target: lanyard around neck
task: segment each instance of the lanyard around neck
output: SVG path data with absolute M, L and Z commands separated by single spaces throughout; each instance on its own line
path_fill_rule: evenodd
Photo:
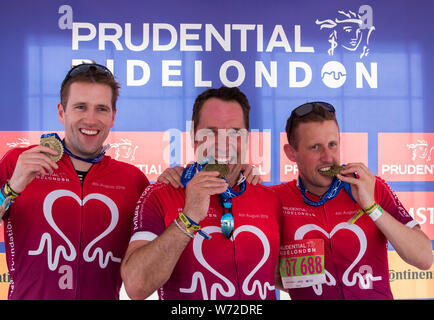
M 301 192 L 304 202 L 309 205 L 316 207 L 324 205 L 328 201 L 334 198 L 338 195 L 342 188 L 344 188 L 353 201 L 356 202 L 352 195 L 351 190 L 350 184 L 342 181 L 335 177 L 334 177 L 330 186 L 328 190 L 324 196 L 319 201 L 315 201 L 308 198 L 306 194 L 306 190 L 303 185 L 299 175 L 297 184 Z
M 110 145 L 109 144 L 103 147 L 102 152 L 97 156 L 93 158 L 83 158 L 74 154 L 67 148 L 65 144 L 64 140 L 65 139 L 61 140 L 64 150 L 65 153 L 75 159 L 89 163 L 95 164 L 101 162 L 106 152 L 110 147 Z

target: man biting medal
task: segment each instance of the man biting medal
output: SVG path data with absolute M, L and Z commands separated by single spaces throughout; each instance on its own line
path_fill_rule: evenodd
M 241 172 L 245 158 L 248 142 L 249 116 L 250 106 L 246 97 L 238 88 L 222 87 L 218 89 L 208 89 L 196 98 L 193 108 L 192 119 L 194 123 L 191 133 L 194 140 L 195 162 L 183 170 L 180 181 L 186 188 L 178 188 L 158 182 L 147 188 L 139 200 L 135 213 L 131 240 L 121 267 L 121 271 L 127 293 L 132 299 L 143 299 L 157 290 L 161 299 L 276 299 L 274 281 L 279 249 L 279 225 L 281 209 L 275 193 L 261 185 L 250 185 Z M 225 286 L 216 290 L 216 283 L 225 282 Z M 245 283 L 255 284 L 253 288 Z

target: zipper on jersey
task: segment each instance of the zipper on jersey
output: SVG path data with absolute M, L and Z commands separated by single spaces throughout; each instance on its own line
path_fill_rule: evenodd
M 241 293 L 240 280 L 239 276 L 237 263 L 236 256 L 236 247 L 235 240 L 233 234 L 231 236 L 231 240 L 233 244 L 233 262 L 235 270 L 237 281 L 238 296 L 238 300 L 241 300 Z
M 80 225 L 79 244 L 77 258 L 77 273 L 75 281 L 75 299 L 80 299 L 80 285 L 79 287 L 80 281 L 79 282 L 80 272 L 80 266 L 82 259 L 81 255 L 82 253 L 83 230 L 84 214 L 84 208 L 83 204 L 84 198 L 84 186 L 85 180 L 88 175 L 92 166 L 86 173 L 82 172 L 77 172 L 77 177 L 79 178 L 80 182 L 81 195 L 80 196 L 81 201 L 80 216 Z M 82 178 L 81 180 L 80 178 L 80 174 Z
M 327 226 L 327 229 L 331 231 L 332 229 L 330 227 L 328 219 L 327 220 L 326 205 L 328 203 L 324 203 L 322 206 L 323 213 L 325 226 Z M 340 277 L 335 277 L 336 283 L 342 296 L 341 298 L 344 299 L 343 284 L 340 280 Z M 330 255 L 333 255 L 332 244 L 332 240 L 330 236 L 329 239 L 328 243 Z M 334 270 L 338 270 L 335 263 L 335 259 L 333 259 Z
M 75 298 L 76 300 L 80 298 L 80 286 L 79 288 L 80 267 L 82 256 L 81 258 L 82 246 L 83 222 L 84 206 L 83 207 L 84 195 L 84 180 L 86 176 L 84 176 L 82 181 L 80 181 L 81 187 L 81 193 L 80 197 L 82 204 L 80 210 L 80 227 L 79 242 L 77 258 L 77 269 L 75 293 Z

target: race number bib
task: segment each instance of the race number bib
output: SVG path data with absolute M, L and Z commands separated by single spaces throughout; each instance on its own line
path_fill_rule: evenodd
M 307 287 L 326 282 L 324 264 L 324 241 L 321 239 L 306 239 L 304 240 L 295 240 L 290 243 L 291 244 L 280 246 L 280 274 L 282 279 L 282 283 L 285 289 L 300 288 Z

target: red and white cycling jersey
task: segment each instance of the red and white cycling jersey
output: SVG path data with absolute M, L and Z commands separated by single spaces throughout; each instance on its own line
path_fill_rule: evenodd
M 233 205 L 234 227 L 233 239 L 226 238 L 221 232 L 220 221 L 222 214 L 222 208 L 217 195 L 211 197 L 208 215 L 201 223 L 202 230 L 208 233 L 212 238 L 207 240 L 197 233 L 187 246 L 181 255 L 170 278 L 158 292 L 160 299 L 212 299 L 275 299 L 274 274 L 279 255 L 279 228 L 281 216 L 281 207 L 277 196 L 270 190 L 262 186 L 253 186 L 248 184 L 245 192 L 240 196 L 233 198 Z M 141 240 L 151 241 L 161 234 L 183 210 L 185 202 L 185 188 L 178 189 L 157 182 L 145 190 L 138 203 L 133 223 L 133 235 L 130 241 Z
M 130 238 L 131 225 L 137 200 L 149 182 L 140 170 L 131 165 L 114 160 L 106 155 L 99 164 L 94 164 L 87 174 L 82 186 L 77 174 L 68 156 L 64 155 L 58 163 L 59 169 L 43 177 L 37 176 L 25 189 L 11 206 L 3 218 L 7 264 L 11 278 L 9 292 L 9 299 L 118 299 L 121 285 L 120 265 Z M 12 176 L 18 156 L 29 147 L 10 150 L 0 162 L 0 186 Z
M 271 187 L 279 194 L 283 209 L 283 224 L 281 238 L 281 245 L 286 246 L 295 240 L 312 239 L 322 239 L 324 244 L 325 271 L 326 283 L 318 284 L 303 288 L 295 288 L 287 290 L 292 299 L 393 299 L 389 281 L 389 273 L 387 251 L 387 240 L 383 234 L 368 215 L 364 214 L 353 224 L 346 223 L 361 209 L 359 205 L 353 201 L 343 188 L 335 198 L 328 201 L 323 205 L 318 207 L 310 206 L 304 203 L 301 193 L 297 185 L 297 180 Z M 410 227 L 414 227 L 417 223 L 408 213 L 385 181 L 377 176 L 375 188 L 375 201 L 384 209 L 400 222 Z M 308 193 L 309 198 L 318 202 L 320 199 Z

